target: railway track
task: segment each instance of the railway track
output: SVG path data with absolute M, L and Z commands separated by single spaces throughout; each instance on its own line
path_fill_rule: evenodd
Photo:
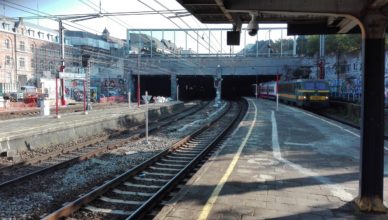
M 45 174 L 60 169 L 71 166 L 71 165 L 88 159 L 102 153 L 116 148 L 144 136 L 145 132 L 144 125 L 137 125 L 139 126 L 134 126 L 127 130 L 119 132 L 110 135 L 106 135 L 94 139 L 71 147 L 64 150 L 57 151 L 26 161 L 21 162 L 13 165 L 0 168 L 0 189 L 6 187 L 21 183 L 38 175 Z M 149 132 L 154 132 L 165 126 L 182 119 L 205 108 L 209 103 L 205 104 L 202 104 L 196 107 L 188 109 L 175 115 L 169 116 L 162 119 L 158 119 L 151 122 L 149 128 Z M 127 138 L 117 138 L 125 135 Z
M 85 219 L 89 218 L 98 219 L 138 219 L 142 218 L 166 196 L 178 184 L 204 159 L 226 134 L 241 117 L 245 112 L 246 106 L 240 103 L 234 103 L 229 105 L 228 109 L 223 112 L 216 120 L 179 141 L 170 148 L 163 151 L 144 162 L 85 194 L 74 201 L 69 203 L 60 209 L 48 215 L 44 219 L 48 220 L 66 217 L 71 215 L 78 219 Z
M 0 112 L 0 120 L 5 120 L 18 118 L 33 117 L 38 116 L 41 114 L 41 110 L 38 108 L 31 108 L 33 109 L 18 110 L 12 111 Z M 70 105 L 69 107 L 65 108 L 59 108 L 58 110 L 59 114 L 70 113 L 83 111 L 83 106 L 81 105 Z M 110 104 L 95 104 L 94 106 L 93 104 L 93 109 L 99 109 L 110 108 L 113 106 Z M 50 110 L 50 114 L 53 115 L 55 114 L 55 108 L 51 108 Z

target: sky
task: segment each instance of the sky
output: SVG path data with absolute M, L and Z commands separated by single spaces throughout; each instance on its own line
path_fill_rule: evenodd
M 133 12 L 159 10 L 185 10 L 176 0 L 0 0 L 0 11 L 2 16 L 13 17 L 24 17 L 25 21 L 54 29 L 58 29 L 58 22 L 46 19 L 29 19 L 28 17 L 39 15 L 56 15 L 79 14 L 89 14 L 98 12 L 101 3 L 101 11 L 113 13 L 120 12 Z M 74 23 L 67 21 L 63 22 L 66 29 L 87 31 L 96 34 L 101 34 L 106 27 L 112 36 L 123 39 L 127 39 L 127 29 L 136 28 L 228 28 L 232 28 L 232 24 L 201 24 L 195 17 L 191 16 L 167 19 L 161 15 L 133 15 L 129 16 L 102 17 Z M 253 37 L 241 35 L 241 43 L 246 44 L 253 43 L 257 40 L 268 40 L 269 35 L 268 31 L 259 31 L 258 37 Z M 224 49 L 226 46 L 226 37 L 221 41 L 217 34 L 210 37 L 212 44 L 219 45 L 224 44 Z M 271 31 L 271 39 L 276 39 L 280 38 L 280 31 Z M 265 27 L 285 27 L 286 25 L 260 25 L 260 28 Z M 283 38 L 286 38 L 286 32 L 283 30 Z M 173 16 L 171 13 L 165 16 Z M 189 47 L 197 47 L 194 44 Z M 206 37 L 207 33 L 201 34 Z

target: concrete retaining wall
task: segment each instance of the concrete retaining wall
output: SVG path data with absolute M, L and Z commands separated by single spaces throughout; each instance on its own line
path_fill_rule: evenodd
M 331 108 L 335 108 L 337 111 L 342 112 L 346 115 L 360 120 L 361 118 L 361 111 L 360 106 L 359 104 L 349 103 L 337 101 L 331 101 L 330 104 Z M 385 132 L 387 135 L 388 115 L 388 111 L 386 108 L 385 111 L 385 115 L 384 119 L 386 130 L 385 128 L 386 132 Z
M 140 112 L 135 114 L 118 115 L 117 117 L 107 119 L 101 118 L 91 118 L 91 120 L 86 123 L 77 124 L 70 122 L 64 126 L 49 128 L 45 130 L 35 131 L 31 134 L 20 134 L 12 138 L 2 139 L 0 142 L 0 149 L 3 153 L 6 152 L 7 156 L 17 159 L 18 155 L 18 152 L 23 151 L 32 150 L 38 148 L 45 148 L 56 145 L 63 144 L 83 138 L 100 134 L 106 134 L 112 131 L 124 129 L 128 127 L 142 123 L 145 121 L 145 112 Z M 149 110 L 149 116 L 150 120 L 167 116 L 184 109 L 184 103 L 177 103 Z

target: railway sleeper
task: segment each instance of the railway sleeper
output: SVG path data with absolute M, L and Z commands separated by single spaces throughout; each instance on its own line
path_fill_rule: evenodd
M 168 180 L 160 179 L 150 178 L 138 177 L 134 177 L 133 179 L 138 181 L 142 181 L 156 183 L 164 183 L 170 181 Z
M 130 204 L 128 203 L 132 203 L 132 201 L 127 201 L 121 200 L 123 201 L 117 200 L 112 199 L 113 202 L 109 201 L 104 201 L 99 199 L 94 201 L 90 204 L 92 206 L 100 209 L 115 210 L 121 210 L 127 212 L 131 212 L 141 205 L 135 204 Z M 85 209 L 87 206 L 84 208 Z M 97 212 L 99 211 L 94 211 Z
M 113 192 L 113 190 L 103 195 L 106 197 L 114 199 L 131 200 L 144 202 L 145 201 L 149 198 L 148 194 L 152 195 L 152 193 L 148 193 L 140 191 L 141 192 L 126 191 L 124 192 L 128 192 L 127 194 L 123 194 L 121 190 L 117 192 Z
M 179 159 L 187 161 L 187 162 L 193 159 L 194 157 L 181 156 L 178 154 L 173 154 L 165 156 L 168 158 L 175 159 Z
M 167 177 L 169 178 L 174 176 L 177 174 L 165 173 L 155 172 L 143 171 L 142 173 L 146 175 L 148 177 L 152 176 L 156 176 L 160 177 L 158 176 Z
M 100 208 L 93 206 L 89 205 L 83 208 L 91 212 L 101 213 L 117 215 L 121 215 L 128 216 L 132 215 L 133 212 L 121 210 L 117 210 L 104 208 Z
M 175 173 L 181 170 L 181 169 L 174 168 L 158 167 L 150 166 L 150 169 L 153 170 L 158 170 L 168 172 L 173 172 Z
M 193 157 L 199 154 L 197 153 L 190 153 L 182 152 L 178 151 L 180 152 L 176 152 L 175 151 L 176 155 L 181 156 Z
M 125 182 L 124 185 L 129 187 L 144 188 L 158 189 L 161 187 L 158 185 L 153 185 L 137 184 L 138 183 Z
M 159 190 L 161 186 L 157 185 L 149 185 L 138 183 L 132 183 L 128 182 L 126 183 L 130 185 L 123 184 L 116 187 L 116 189 L 123 191 L 133 192 L 150 193 L 154 193 L 158 190 Z
M 187 148 L 181 148 L 179 149 L 178 149 L 174 152 L 180 152 L 187 153 L 185 152 L 190 153 L 195 153 L 197 154 L 203 150 L 199 149 L 193 148 L 195 149 Z
M 184 164 L 168 163 L 161 162 L 157 162 L 154 164 L 162 167 L 172 168 L 175 169 L 177 167 L 183 167 L 186 165 Z
M 182 166 L 184 166 L 189 162 L 186 160 L 182 160 L 171 158 L 173 159 L 164 159 L 166 158 L 162 159 L 161 161 L 175 164 L 182 164 Z
M 116 204 L 133 205 L 139 205 L 143 204 L 143 201 L 139 201 L 127 200 L 117 199 L 111 198 L 104 196 L 103 196 L 99 198 L 99 200 L 110 203 Z
M 127 195 L 136 196 L 140 196 L 149 197 L 153 195 L 153 193 L 138 192 L 128 191 L 121 190 L 117 189 L 115 189 L 111 192 L 118 194 Z

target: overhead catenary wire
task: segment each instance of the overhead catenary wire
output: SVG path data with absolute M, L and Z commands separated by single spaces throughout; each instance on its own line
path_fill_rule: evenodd
M 95 10 L 96 10 L 96 7 L 100 7 L 99 9 L 103 12 L 108 13 L 108 11 L 104 9 L 103 8 L 101 5 L 101 0 L 100 2 L 100 6 L 96 5 L 95 3 L 90 0 L 85 0 L 91 4 L 86 3 L 84 0 L 80 0 L 78 1 L 82 2 L 89 7 Z M 121 26 L 125 28 L 126 30 L 128 27 L 132 27 L 132 26 L 118 18 L 114 17 L 109 17 L 111 16 L 107 17 L 109 19 Z
M 189 31 L 185 31 L 186 34 L 190 36 L 193 40 L 197 41 L 197 43 L 198 43 L 205 48 L 208 46 L 204 45 L 203 44 L 203 43 L 199 41 L 189 33 L 187 32 Z M 166 15 L 162 14 L 160 15 L 162 16 L 168 20 L 172 23 L 177 27 L 180 29 L 182 29 L 182 27 L 180 26 L 175 22 L 167 17 Z M 141 3 L 152 10 L 157 11 L 157 10 L 145 3 L 141 0 L 139 0 L 137 1 Z M 213 48 L 212 48 L 213 50 L 215 49 Z M 216 50 L 215 50 L 216 52 L 218 51 Z M 198 36 L 198 33 L 197 34 Z
M 3 2 L 5 3 L 8 5 L 5 6 L 18 10 L 34 15 L 38 15 L 38 14 L 35 9 L 30 8 L 16 3 L 10 2 Z M 82 31 L 86 31 L 85 30 L 81 28 L 74 25 L 70 22 L 66 22 L 66 25 Z M 99 52 L 89 51 L 88 51 L 84 49 L 80 49 L 86 52 L 93 53 L 94 55 L 97 54 L 98 56 Z M 44 14 L 48 16 L 54 16 L 47 13 L 41 11 L 38 13 Z M 110 56 L 112 59 L 112 57 L 118 59 L 125 59 L 127 58 L 122 58 L 115 56 Z M 161 69 L 160 67 L 152 65 L 157 69 Z M 18 6 L 16 7 L 10 5 L 11 4 Z M 97 32 L 99 31 L 93 30 L 93 32 Z M 104 54 L 104 56 L 108 56 L 110 55 Z M 164 72 L 169 72 L 166 70 L 164 70 Z M 86 28 L 88 27 L 83 26 Z M 9 4 L 7 4 L 7 3 L 11 3 Z M 6 1 L 8 0 L 3 0 Z M 84 25 L 79 25 L 82 26 Z M 78 47 L 73 47 L 76 48 Z
M 169 8 L 167 7 L 163 4 L 157 0 L 154 0 L 154 2 L 155 2 L 162 7 L 167 10 L 171 10 L 172 11 L 171 9 L 167 9 Z M 192 28 L 185 20 L 180 17 L 177 18 L 182 21 L 188 28 Z M 213 45 L 211 43 L 211 39 L 209 35 L 209 42 L 208 40 L 209 45 Z M 217 52 L 217 50 L 215 49 L 213 49 L 215 48 L 211 46 L 211 48 Z M 171 22 L 171 18 L 167 18 L 170 20 Z M 203 38 L 202 39 L 205 41 Z
M 45 12 L 39 11 L 38 11 L 35 9 L 12 2 L 11 2 L 7 0 L 3 0 L 3 2 L 6 6 L 26 13 L 31 14 L 37 17 L 40 16 L 45 16 L 39 14 L 44 14 L 47 16 L 54 16 Z M 64 21 L 65 24 L 74 28 L 85 31 L 85 29 L 90 30 L 88 32 L 98 33 L 99 31 L 96 30 L 86 26 L 80 24 L 76 24 L 77 25 L 82 27 L 82 28 L 74 26 L 75 24 L 71 25 L 71 24 L 68 23 L 70 22 Z M 52 18 L 49 20 L 53 20 L 58 21 L 56 18 Z M 24 19 L 28 19 L 30 18 L 25 16 Z M 31 19 L 35 19 L 37 18 L 33 18 Z M 84 29 L 82 29 L 83 27 Z
M 168 20 L 172 23 L 177 27 L 180 29 L 182 29 L 182 27 L 180 27 L 177 23 L 170 19 L 166 16 L 162 14 L 160 15 L 162 16 Z M 196 39 L 189 33 L 185 30 L 184 32 L 194 40 L 198 42 L 196 43 L 202 44 L 200 45 L 206 48 L 206 46 L 204 45 Z M 200 67 L 201 66 L 197 63 L 195 63 L 191 61 L 189 61 L 189 63 L 194 64 L 196 66 L 198 71 L 200 71 L 200 73 L 203 73 L 201 69 L 202 68 L 197 68 Z M 157 11 L 157 10 L 145 3 L 140 0 L 137 1 L 139 2 L 152 10 Z
M 153 0 L 162 7 L 167 10 L 173 11 L 172 9 L 168 9 L 168 7 L 167 7 L 162 3 L 158 0 Z M 177 18 L 181 20 L 187 27 L 192 28 L 186 21 L 183 20 L 181 16 L 177 16 Z M 217 38 L 213 36 L 213 39 L 214 37 L 216 43 L 218 44 L 221 49 L 222 47 L 222 42 L 220 43 L 217 39 Z M 200 27 L 201 25 L 194 16 L 190 16 Z M 211 40 L 211 35 L 213 35 L 211 31 L 210 33 L 209 37 L 209 41 L 212 41 Z M 207 25 L 204 26 L 208 29 Z M 171 19 L 170 17 L 169 19 Z M 210 43 L 212 42 L 208 42 Z
M 69 25 L 66 21 L 66 25 L 67 25 L 74 28 L 84 31 L 82 28 L 78 27 L 76 27 L 73 23 L 69 22 Z M 48 13 L 41 12 L 39 13 L 44 14 L 48 15 Z M 187 65 L 189 63 L 193 63 L 193 62 L 186 60 L 186 62 L 188 61 Z M 171 12 L 172 9 L 167 9 L 169 10 L 164 10 L 170 12 Z M 33 14 L 37 14 L 29 11 L 28 11 L 28 13 Z M 160 12 L 155 12 L 156 14 L 160 14 Z M 157 66 L 157 65 L 154 67 L 159 68 L 161 68 Z M 201 43 L 202 46 L 207 47 L 205 46 Z M 196 39 L 191 36 L 194 40 Z M 35 10 L 30 8 L 29 8 L 31 10 Z M 106 54 L 102 55 L 105 56 L 106 56 Z M 96 32 L 99 32 L 97 31 L 93 30 Z M 155 9 L 152 10 L 155 11 Z M 92 52 L 95 53 L 97 52 Z M 26 8 L 28 8 L 27 6 Z M 25 11 L 27 11 L 26 9 Z M 214 48 L 213 49 L 214 51 Z

